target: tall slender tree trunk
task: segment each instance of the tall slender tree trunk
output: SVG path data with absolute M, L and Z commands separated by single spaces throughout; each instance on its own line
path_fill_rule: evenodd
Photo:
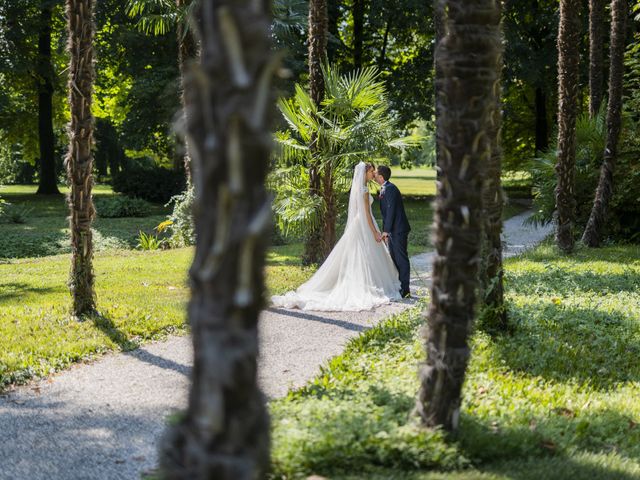
M 607 219 L 609 205 L 613 192 L 613 174 L 615 168 L 619 137 L 621 128 L 622 104 L 622 94 L 626 27 L 627 5 L 627 0 L 612 0 L 611 5 L 612 16 L 611 29 L 610 57 L 609 94 L 607 109 L 607 136 L 599 180 L 592 209 L 582 240 L 584 244 L 590 247 L 596 247 L 600 245 L 602 235 Z
M 503 267 L 502 256 L 502 242 L 501 235 L 503 227 L 502 219 L 503 209 L 503 198 L 501 182 L 502 158 L 501 138 L 502 112 L 501 77 L 503 65 L 502 57 L 503 53 L 502 40 L 499 45 L 498 79 L 494 87 L 495 104 L 488 133 L 491 144 L 491 154 L 485 168 L 485 181 L 483 191 L 484 223 L 484 256 L 483 269 L 481 277 L 484 297 L 484 326 L 491 331 L 502 332 L 507 331 L 508 323 L 507 314 L 504 303 Z M 496 4 L 501 17 L 502 2 L 497 0 Z M 499 38 L 502 39 L 502 29 L 500 24 Z
M 381 71 L 383 70 L 386 59 L 386 53 L 388 42 L 389 33 L 392 21 L 391 19 L 388 19 L 385 24 L 385 29 L 383 37 L 383 42 L 382 46 L 378 60 L 378 70 Z
M 353 18 L 353 63 L 355 69 L 361 69 L 363 65 L 363 54 L 364 32 L 365 1 L 366 0 L 353 0 L 352 14 Z
M 560 22 L 557 42 L 558 46 L 558 97 L 559 101 L 558 110 L 558 154 L 556 166 L 557 180 L 557 186 L 555 191 L 557 220 L 556 235 L 556 243 L 559 249 L 566 253 L 570 253 L 574 247 L 574 230 L 576 201 L 574 193 L 575 171 L 576 123 L 578 108 L 579 78 L 579 49 L 581 30 L 580 14 L 582 6 L 582 0 L 560 0 Z
M 94 12 L 94 0 L 66 0 L 66 11 L 68 27 L 68 50 L 70 57 L 68 89 L 71 120 L 68 128 L 69 136 L 69 145 L 68 154 L 65 160 L 70 190 L 68 201 L 70 212 L 70 221 L 72 256 L 72 265 L 70 277 L 70 287 L 73 298 L 73 313 L 78 317 L 95 312 L 94 276 L 92 263 L 93 250 L 91 226 L 95 213 L 92 197 L 93 179 L 92 175 L 93 155 L 92 151 L 94 119 L 91 112 L 94 76 L 93 53 L 93 40 L 95 29 L 93 18 Z
M 40 21 L 38 41 L 37 81 L 38 95 L 38 119 L 40 166 L 39 184 L 37 194 L 59 194 L 57 183 L 57 177 L 55 169 L 55 140 L 53 128 L 53 69 L 51 57 L 51 34 L 52 8 L 47 0 L 41 0 Z
M 446 22 L 445 5 L 446 0 L 433 0 L 434 16 L 434 24 L 435 36 L 433 61 L 434 65 L 434 100 L 435 122 L 435 163 L 437 168 L 436 175 L 439 180 L 441 174 L 439 166 L 440 164 L 440 133 L 441 100 L 440 95 L 442 80 L 442 69 L 438 62 L 439 58 L 437 51 L 440 44 L 445 34 Z
M 604 30 L 605 0 L 589 0 L 589 57 L 590 61 L 589 66 L 589 112 L 591 119 L 596 116 L 600 108 L 603 99 L 604 55 Z
M 494 86 L 498 80 L 499 44 L 498 28 L 500 16 L 495 0 L 448 0 L 447 32 L 437 51 L 442 72 L 441 145 L 441 176 L 437 190 L 435 210 L 435 245 L 437 254 L 434 260 L 432 290 L 426 341 L 427 360 L 420 373 L 420 387 L 416 407 L 423 424 L 428 427 L 441 426 L 446 430 L 455 430 L 458 426 L 462 387 L 469 355 L 468 337 L 474 315 L 482 230 L 482 188 L 485 159 L 491 154 L 491 141 L 490 134 L 493 114 L 496 104 Z
M 536 87 L 535 90 L 535 143 L 536 153 L 548 151 L 549 146 L 549 131 L 547 113 L 547 97 L 545 92 L 542 87 Z
M 270 4 L 266 1 L 232 0 L 208 0 L 198 7 L 201 41 L 201 66 L 193 66 L 194 74 L 186 77 L 185 97 L 189 111 L 187 129 L 194 166 L 196 249 L 190 272 L 191 294 L 188 310 L 193 339 L 194 361 L 188 408 L 185 418 L 169 429 L 161 444 L 160 466 L 163 478 L 173 480 L 252 480 L 264 478 L 269 464 L 269 425 L 266 402 L 257 385 L 258 317 L 264 302 L 264 263 L 271 213 L 265 181 L 269 164 L 273 97 L 271 84 L 278 64 L 270 47 Z
M 324 97 L 325 84 L 322 69 L 322 62 L 326 59 L 328 27 L 327 20 L 327 0 L 311 0 L 309 4 L 309 49 L 308 53 L 309 71 L 309 81 L 310 95 L 315 105 L 319 107 Z M 320 223 L 308 233 L 305 244 L 305 252 L 303 258 L 305 264 L 320 263 L 324 255 L 324 221 Z M 317 138 L 313 135 L 310 143 L 311 159 L 309 169 L 309 193 L 313 196 L 323 196 L 323 181 L 321 173 L 322 166 L 317 154 Z
M 340 0 L 327 0 L 328 24 L 328 34 L 330 38 L 328 42 L 327 51 L 327 55 L 329 63 L 335 63 L 337 58 L 338 51 L 342 43 L 340 39 L 339 25 L 340 15 Z
M 188 65 L 196 59 L 198 55 L 198 48 L 197 43 L 190 29 L 183 22 L 179 22 L 177 28 L 178 54 L 178 60 L 180 75 L 180 92 L 182 111 L 185 124 L 186 122 L 185 88 L 185 77 L 188 72 Z M 185 136 L 184 143 L 184 154 L 183 159 L 186 177 L 188 186 L 192 184 L 191 157 L 190 159 L 188 142 Z M 177 8 L 183 8 L 190 3 L 191 0 L 176 0 Z

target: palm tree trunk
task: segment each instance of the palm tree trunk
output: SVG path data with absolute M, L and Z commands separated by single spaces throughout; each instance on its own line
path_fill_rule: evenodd
M 38 90 L 38 120 L 40 164 L 39 186 L 37 192 L 39 194 L 59 194 L 57 183 L 57 177 L 55 169 L 55 149 L 54 144 L 55 140 L 53 128 L 53 107 L 52 102 L 54 89 L 52 79 L 54 73 L 51 58 L 51 32 L 52 10 L 51 5 L 42 0 L 41 4 L 39 33 L 38 40 L 37 84 Z
M 365 0 L 353 0 L 352 14 L 353 18 L 353 59 L 354 69 L 361 69 L 363 64 L 364 25 Z
M 310 95 L 315 104 L 319 107 L 324 97 L 324 79 L 322 69 L 322 62 L 326 59 L 327 47 L 328 24 L 327 5 L 326 0 L 311 0 L 309 4 L 309 51 L 308 55 L 309 69 L 309 81 Z M 325 248 L 323 240 L 325 228 L 325 223 L 321 222 L 310 231 L 305 242 L 305 252 L 302 261 L 307 264 L 319 263 L 323 258 Z M 321 174 L 321 165 L 317 153 L 317 138 L 313 136 L 310 143 L 311 159 L 309 170 L 309 193 L 313 196 L 323 196 L 323 182 Z
M 535 88 L 535 144 L 536 154 L 539 152 L 546 152 L 549 147 L 549 133 L 547 113 L 547 97 L 542 87 L 539 86 Z
M 186 77 L 185 97 L 189 111 L 187 129 L 194 166 L 196 249 L 190 273 L 191 295 L 188 312 L 193 337 L 194 363 L 188 409 L 184 418 L 168 432 L 162 443 L 161 460 L 162 478 L 176 480 L 251 480 L 264 478 L 269 462 L 269 424 L 265 401 L 257 385 L 258 317 L 264 302 L 264 262 L 271 210 L 265 183 L 270 154 L 273 95 L 271 84 L 278 66 L 270 47 L 270 4 L 266 1 L 210 0 L 197 7 L 201 35 L 201 65 Z
M 501 233 L 503 228 L 502 218 L 503 210 L 503 199 L 501 182 L 502 152 L 500 135 L 502 123 L 501 85 L 499 80 L 495 85 L 494 92 L 496 104 L 492 114 L 491 125 L 488 133 L 491 141 L 491 153 L 485 169 L 485 182 L 483 192 L 484 222 L 484 255 L 483 270 L 481 278 L 483 284 L 484 304 L 483 319 L 485 328 L 491 331 L 503 332 L 508 329 L 507 314 L 504 303 L 504 295 Z M 500 58 L 498 66 L 498 75 L 500 80 L 503 65 L 502 61 L 503 49 L 500 41 Z M 501 14 L 501 1 L 497 1 L 497 6 Z M 503 30 L 500 26 L 500 38 Z
M 499 47 L 499 11 L 494 0 L 448 0 L 447 32 L 437 51 L 438 61 L 442 69 L 442 104 L 440 120 L 441 175 L 436 195 L 434 236 L 437 254 L 434 260 L 432 288 L 426 342 L 427 360 L 420 370 L 420 387 L 416 408 L 423 424 L 429 427 L 442 426 L 448 432 L 458 427 L 462 387 L 469 355 L 468 337 L 474 315 L 482 230 L 482 184 L 485 159 L 491 154 L 491 124 L 496 102 L 493 88 L 498 79 Z
M 574 247 L 574 229 L 576 201 L 574 194 L 575 172 L 576 123 L 578 107 L 579 79 L 579 48 L 581 31 L 580 14 L 582 6 L 581 0 L 560 0 L 560 22 L 558 36 L 558 130 L 558 154 L 556 166 L 557 180 L 557 185 L 555 194 L 557 218 L 556 243 L 559 249 L 566 253 L 570 253 Z
M 436 173 L 438 180 L 440 177 L 440 171 L 439 167 L 440 163 L 440 114 L 441 110 L 440 105 L 441 101 L 440 96 L 440 86 L 442 82 L 442 70 L 438 61 L 439 57 L 436 53 L 439 45 L 444 37 L 446 25 L 445 0 L 433 0 L 434 10 L 434 24 L 435 36 L 433 61 L 434 65 L 434 99 L 435 121 L 435 163 L 437 168 Z
M 94 78 L 93 51 L 93 39 L 95 28 L 93 19 L 94 11 L 94 0 L 66 0 L 66 10 L 68 26 L 68 50 L 70 55 L 69 78 L 68 90 L 71 119 L 68 130 L 70 139 L 68 154 L 65 161 L 70 189 L 68 200 L 70 211 L 70 221 L 72 256 L 72 265 L 70 277 L 70 287 L 73 298 L 73 312 L 77 317 L 95 312 L 94 278 L 92 262 L 93 250 L 91 226 L 95 213 L 92 197 L 93 133 L 94 121 L 91 111 Z
M 612 0 L 611 5 L 612 14 L 611 31 L 610 54 L 609 95 L 607 110 L 607 133 L 606 142 L 600 174 L 594 202 L 586 228 L 582 238 L 583 243 L 590 247 L 596 247 L 600 245 L 602 235 L 607 218 L 609 204 L 613 193 L 613 174 L 615 168 L 619 137 L 621 128 L 623 75 L 626 26 L 627 0 Z
M 185 77 L 187 74 L 188 64 L 196 59 L 198 55 L 198 48 L 197 43 L 190 29 L 183 22 L 179 22 L 177 26 L 178 56 L 178 60 L 180 75 L 180 91 L 181 103 L 185 124 L 186 120 L 185 95 L 184 91 L 185 85 Z M 183 159 L 186 177 L 188 186 L 192 184 L 191 157 L 190 159 L 188 143 L 185 137 L 184 141 L 184 154 Z M 191 0 L 176 0 L 177 8 L 183 8 L 190 3 Z
M 590 54 L 589 75 L 589 112 L 591 119 L 596 116 L 600 108 L 603 97 L 604 55 L 604 10 L 605 4 L 604 0 L 589 0 L 589 50 Z

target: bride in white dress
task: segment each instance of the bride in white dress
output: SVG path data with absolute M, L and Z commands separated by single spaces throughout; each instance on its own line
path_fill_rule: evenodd
M 400 299 L 400 286 L 397 270 L 382 239 L 381 234 L 372 214 L 371 207 L 373 200 L 366 184 L 373 179 L 374 171 L 373 165 L 360 162 L 355 168 L 350 193 L 347 222 L 344 233 L 328 257 L 311 279 L 297 289 L 284 295 L 271 297 L 274 307 L 295 308 L 316 311 L 355 311 L 368 310 L 391 301 Z

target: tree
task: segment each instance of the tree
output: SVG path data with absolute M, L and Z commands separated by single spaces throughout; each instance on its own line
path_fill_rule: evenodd
M 603 97 L 604 56 L 604 14 L 605 0 L 589 0 L 589 106 L 589 113 L 592 118 L 596 116 L 600 108 Z
M 358 162 L 388 156 L 416 145 L 423 138 L 417 137 L 395 138 L 398 130 L 393 114 L 389 110 L 385 85 L 374 66 L 347 74 L 341 74 L 337 68 L 327 66 L 324 70 L 325 82 L 325 94 L 323 103 L 319 109 L 301 85 L 297 84 L 293 98 L 279 100 L 279 107 L 288 126 L 287 130 L 276 132 L 277 151 L 276 166 L 270 178 L 270 189 L 275 192 L 274 209 L 279 224 L 283 231 L 302 235 L 316 226 L 325 224 L 331 219 L 335 223 L 328 228 L 336 232 L 335 215 L 327 215 L 326 193 L 330 188 L 330 196 L 336 199 L 335 210 L 342 206 L 338 203 L 349 189 L 354 167 Z M 320 177 L 332 179 L 323 185 L 323 196 L 311 196 L 308 187 L 309 182 L 307 166 L 311 159 L 310 138 L 318 138 L 313 153 Z M 331 176 L 326 175 L 327 171 L 333 172 Z
M 180 75 L 180 98 L 182 107 L 183 121 L 186 121 L 186 114 L 184 94 L 185 77 L 188 64 L 196 59 L 198 55 L 198 45 L 189 25 L 188 19 L 195 3 L 190 0 L 129 0 L 128 8 L 130 16 L 137 16 L 141 15 L 140 26 L 145 33 L 152 33 L 156 35 L 163 34 L 172 29 L 176 30 L 178 50 L 178 64 Z M 185 138 L 183 161 L 188 184 L 191 184 L 191 159 L 189 153 L 188 143 Z M 162 8 L 160 13 L 153 12 L 158 7 Z
M 478 286 L 478 271 L 482 226 L 482 205 L 481 198 L 485 158 L 491 154 L 491 122 L 496 103 L 493 87 L 498 79 L 499 46 L 498 25 L 501 18 L 495 0 L 448 0 L 446 35 L 437 50 L 442 71 L 442 98 L 440 143 L 442 172 L 436 195 L 434 240 L 437 254 L 434 260 L 432 290 L 426 337 L 427 360 L 420 373 L 420 387 L 416 408 L 423 424 L 428 427 L 442 426 L 446 430 L 455 430 L 458 426 L 462 386 L 469 357 L 468 337 L 474 314 L 475 292 Z
M 361 69 L 363 65 L 363 55 L 364 33 L 365 2 L 365 0 L 353 0 L 352 10 L 353 26 L 353 63 L 354 69 Z
M 575 134 L 578 109 L 579 77 L 579 47 L 581 31 L 580 14 L 582 6 L 581 0 L 560 0 L 560 19 L 558 37 L 558 137 L 557 145 L 558 151 L 556 166 L 557 181 L 556 194 L 556 210 L 557 214 L 556 243 L 559 249 L 566 253 L 570 253 L 574 247 L 574 230 L 576 201 L 574 195 L 575 171 Z
M 322 66 L 326 59 L 327 39 L 328 30 L 327 5 L 326 0 L 311 0 L 309 4 L 309 34 L 308 38 L 309 48 L 308 52 L 309 72 L 309 90 L 311 99 L 318 108 L 321 104 L 325 87 Z M 331 232 L 326 232 L 321 222 L 308 233 L 305 243 L 304 263 L 319 263 L 324 259 L 326 250 L 332 248 L 333 244 L 329 246 L 326 244 L 327 238 L 330 242 Z M 319 140 L 315 135 L 310 138 L 310 146 L 311 158 L 309 164 L 309 192 L 312 198 L 322 196 L 323 181 L 328 182 L 330 178 L 323 180 L 320 174 L 320 163 L 316 156 L 316 145 Z M 325 225 L 332 220 L 328 217 Z M 330 176 L 332 172 L 325 172 L 325 174 Z
M 72 256 L 72 265 L 70 277 L 70 287 L 73 298 L 73 313 L 78 317 L 95 312 L 94 276 L 92 262 L 93 250 L 91 226 L 95 213 L 92 197 L 93 137 L 93 117 L 91 111 L 93 82 L 95 73 L 93 63 L 93 38 L 95 29 L 93 21 L 94 7 L 94 0 L 66 0 L 66 11 L 68 27 L 68 49 L 70 60 L 68 87 L 71 118 L 68 130 L 69 134 L 69 149 L 65 160 L 70 190 L 68 201 L 70 212 L 70 221 Z
M 609 205 L 613 192 L 613 175 L 615 167 L 621 126 L 622 106 L 622 93 L 626 28 L 627 0 L 612 0 L 611 5 L 612 16 L 611 27 L 610 58 L 609 93 L 607 109 L 607 135 L 600 175 L 593 205 L 582 240 L 584 244 L 590 247 L 596 247 L 600 245 L 602 234 L 606 223 Z
M 38 121 L 40 162 L 40 170 L 38 194 L 58 194 L 55 154 L 55 139 L 53 127 L 53 94 L 54 90 L 53 83 L 54 73 L 51 55 L 51 42 L 52 4 L 51 0 L 42 0 L 40 6 L 40 17 L 38 39 L 38 54 L 36 82 L 38 87 Z
M 271 83 L 278 66 L 270 45 L 269 3 L 265 1 L 233 0 L 211 0 L 198 3 L 199 35 L 202 40 L 201 66 L 192 66 L 193 74 L 187 76 L 186 101 L 190 114 L 187 119 L 187 131 L 192 141 L 190 146 L 195 164 L 195 218 L 197 234 L 195 257 L 190 272 L 192 294 L 188 312 L 194 343 L 194 361 L 188 409 L 184 418 L 171 428 L 163 443 L 161 461 L 163 479 L 251 480 L 265 477 L 269 462 L 269 427 L 265 401 L 257 385 L 258 316 L 263 305 L 265 244 L 270 223 L 270 205 L 264 183 L 269 164 L 271 138 L 269 122 L 272 102 Z
M 502 241 L 501 236 L 503 225 L 502 221 L 503 207 L 503 196 L 501 184 L 502 164 L 501 131 L 502 122 L 501 87 L 500 77 L 502 70 L 502 40 L 500 43 L 498 69 L 498 80 L 494 87 L 495 103 L 488 132 L 491 144 L 491 154 L 488 159 L 484 173 L 486 179 L 484 185 L 482 197 L 484 212 L 484 258 L 481 277 L 484 299 L 483 322 L 486 329 L 504 332 L 507 328 L 507 314 L 504 303 L 504 295 L 502 255 Z M 497 1 L 497 7 L 501 11 L 501 2 Z M 500 28 L 500 39 L 502 33 Z

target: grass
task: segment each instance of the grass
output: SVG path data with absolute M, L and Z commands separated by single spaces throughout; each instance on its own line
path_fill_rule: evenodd
M 54 196 L 35 195 L 36 186 L 20 185 L 0 186 L 0 197 L 12 204 L 31 211 L 26 217 L 26 222 L 18 224 L 3 222 L 0 226 L 2 233 L 0 237 L 0 259 L 50 256 L 70 252 L 69 232 L 67 219 L 68 209 L 64 195 Z M 129 218 L 96 218 L 93 228 L 95 251 L 134 248 L 137 243 L 139 231 L 151 232 L 157 225 L 165 219 L 169 210 L 161 205 L 151 205 L 149 217 L 137 218 L 133 221 Z M 94 194 L 97 198 L 115 195 L 109 186 L 97 185 L 94 189 Z M 59 187 L 64 194 L 68 191 L 67 187 Z
M 423 432 L 409 419 L 417 388 L 416 367 L 424 356 L 419 333 L 422 324 L 421 305 L 370 330 L 347 345 L 346 351 L 326 365 L 322 373 L 304 388 L 271 405 L 273 428 L 273 479 L 295 479 L 317 474 L 340 480 L 396 479 L 400 480 L 541 479 L 629 480 L 640 479 L 640 362 L 640 246 L 613 246 L 596 250 L 580 250 L 571 257 L 559 256 L 548 243 L 523 257 L 506 261 L 506 279 L 509 313 L 515 327 L 513 335 L 495 338 L 478 331 L 472 336 L 472 356 L 463 393 L 463 408 L 459 433 L 448 441 L 438 432 Z
M 193 253 L 191 248 L 163 251 L 114 251 L 97 253 L 95 260 L 97 303 L 102 318 L 79 322 L 69 316 L 70 299 L 67 284 L 69 265 L 69 256 L 14 260 L 0 265 L 0 389 L 10 383 L 20 383 L 34 376 L 47 375 L 76 362 L 110 350 L 130 350 L 137 347 L 142 341 L 164 337 L 167 333 L 185 332 L 185 307 L 188 297 L 186 277 Z M 282 293 L 296 287 L 309 278 L 314 270 L 298 267 L 299 246 L 295 246 L 273 247 L 268 254 L 266 272 L 267 284 L 270 294 Z
M 392 169 L 392 177 L 389 181 L 393 182 L 404 196 L 435 196 L 436 192 L 435 180 L 436 178 L 436 172 L 435 168 L 429 167 L 423 167 L 410 169 L 401 169 L 397 167 Z

